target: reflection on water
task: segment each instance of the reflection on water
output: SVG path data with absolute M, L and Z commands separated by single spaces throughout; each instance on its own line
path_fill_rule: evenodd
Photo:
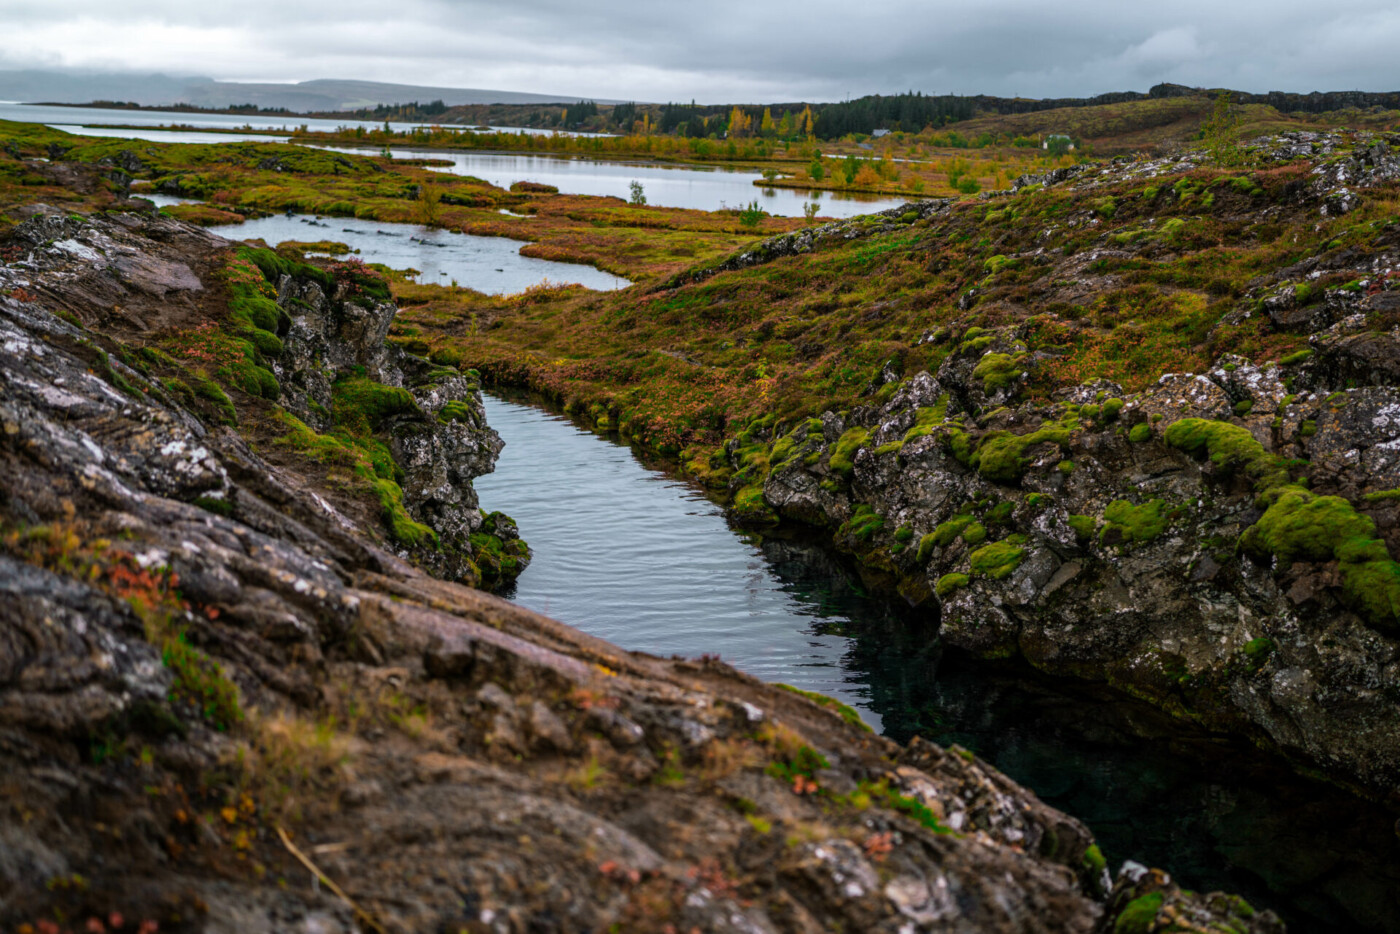
M 403 224 L 336 218 L 318 218 L 305 215 L 278 215 L 212 228 L 230 239 L 262 239 L 272 246 L 285 241 L 338 241 L 359 251 L 358 258 L 398 269 L 410 268 L 418 270 L 417 281 L 444 285 L 455 284 L 489 294 L 515 294 L 547 280 L 552 284 L 577 283 L 601 291 L 629 286 L 629 281 L 586 265 L 557 262 L 519 255 L 523 242 L 499 237 L 473 236 L 440 229 Z
M 535 408 L 487 398 L 488 421 L 508 441 L 495 473 L 475 482 L 484 508 L 504 510 L 517 521 L 536 554 L 511 599 L 629 648 L 661 654 L 716 655 L 759 677 L 829 694 L 857 707 L 878 728 L 867 687 L 843 673 L 843 657 L 849 647 L 840 608 L 793 595 L 812 590 L 774 578 L 760 548 L 730 533 L 720 508 L 689 486 L 640 465 L 626 447 L 609 444 L 565 420 Z
M 450 160 L 452 174 L 476 177 L 504 189 L 519 181 L 532 181 L 556 186 L 562 193 L 630 198 L 630 182 L 641 181 L 648 205 L 712 211 L 724 208 L 741 208 L 756 201 L 762 209 L 775 216 L 802 217 L 805 203 L 819 201 L 819 216 L 843 218 L 894 208 L 906 202 L 900 198 L 755 186 L 761 177 L 757 172 L 720 168 L 597 161 L 588 159 L 432 149 L 394 149 L 395 158 Z M 343 148 L 335 151 L 364 155 L 366 150 Z
M 728 528 L 719 510 L 695 488 L 642 465 L 632 453 L 537 407 L 487 397 L 488 421 L 507 442 L 495 474 L 476 481 L 483 507 L 512 514 L 537 555 L 516 586 L 511 599 L 625 647 L 664 655 L 713 653 L 755 676 L 820 691 L 853 705 L 885 734 L 902 741 L 918 734 L 943 744 L 960 743 L 1091 827 L 1113 866 L 1127 859 L 1168 869 L 1189 889 L 1233 891 L 1286 917 L 1295 932 L 1400 932 L 1400 845 L 1393 814 L 1296 776 L 1242 745 L 1193 731 L 1147 706 L 1089 686 L 1048 679 L 1011 666 L 991 666 L 939 648 L 931 620 L 870 591 L 823 547 L 803 539 L 745 536 Z
M 532 181 L 557 186 L 562 193 L 629 198 L 631 181 L 641 181 L 649 205 L 704 210 L 743 207 L 754 201 L 774 216 L 802 217 L 805 203 L 819 202 L 819 216 L 844 218 L 900 206 L 905 199 L 754 186 L 759 173 L 721 168 L 598 161 L 587 159 L 428 149 L 393 149 L 394 158 L 449 160 L 453 164 L 444 171 L 476 177 L 505 188 L 518 181 Z M 332 131 L 343 126 L 382 129 L 382 121 L 329 120 L 263 115 L 247 116 L 140 111 L 120 111 L 0 103 L 0 119 L 44 123 L 74 134 L 153 140 L 172 143 L 287 142 L 287 137 L 237 132 L 244 128 L 293 130 L 305 123 L 313 130 Z M 180 124 L 228 130 L 220 133 L 162 130 L 159 126 Z M 378 154 L 380 150 L 327 146 L 318 148 L 361 155 Z M 131 125 L 132 129 L 96 129 L 91 124 Z M 414 129 L 416 125 L 390 122 L 391 128 L 399 132 Z

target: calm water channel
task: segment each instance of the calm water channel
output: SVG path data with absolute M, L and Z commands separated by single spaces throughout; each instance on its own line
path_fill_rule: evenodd
M 536 405 L 487 397 L 488 420 L 507 442 L 495 474 L 476 481 L 484 509 L 501 509 L 514 517 L 536 554 L 510 598 L 627 648 L 664 655 L 713 653 L 755 676 L 820 691 L 854 705 L 870 724 L 900 741 L 916 735 L 969 747 L 1051 803 L 1088 822 L 1114 866 L 1126 859 L 1169 868 L 1187 888 L 1234 891 L 1285 916 L 1294 932 L 1400 931 L 1400 845 L 1394 815 L 1295 776 L 1248 749 L 1185 729 L 1145 706 L 1011 668 L 987 666 L 939 649 L 932 622 L 864 588 L 857 577 L 814 542 L 740 534 L 727 527 L 721 510 L 697 489 L 641 461 L 625 445 L 608 441 Z
M 843 218 L 899 206 L 903 199 L 872 196 L 757 187 L 758 173 L 717 168 L 598 161 L 589 159 L 442 150 L 394 149 L 393 157 L 445 159 L 453 164 L 442 171 L 480 178 L 502 188 L 526 180 L 557 186 L 562 193 L 629 198 L 632 180 L 642 183 L 649 205 L 704 210 L 741 207 L 755 200 L 773 216 L 802 217 L 804 204 L 814 200 L 820 204 L 819 216 Z M 238 132 L 248 126 L 254 129 L 295 129 L 305 122 L 314 130 L 332 131 L 341 126 L 382 128 L 383 122 L 256 116 L 241 116 L 149 111 L 124 111 L 11 104 L 0 102 L 0 119 L 42 123 L 76 134 L 153 140 L 174 143 L 212 143 L 246 141 L 286 142 L 288 138 Z M 172 125 L 228 130 L 220 133 L 196 132 L 160 129 Z M 357 154 L 375 154 L 375 150 L 334 147 L 315 147 Z M 415 124 L 390 123 L 396 131 L 412 130 Z M 128 125 L 135 128 L 109 129 L 92 124 Z
M 587 265 L 557 262 L 519 255 L 524 242 L 500 237 L 476 236 L 413 225 L 305 215 L 276 215 L 212 229 L 230 239 L 261 239 L 274 246 L 285 241 L 339 241 L 358 251 L 357 258 L 399 269 L 418 269 L 417 281 L 445 285 L 456 284 L 489 294 L 515 294 L 546 280 L 553 284 L 576 283 L 601 291 L 626 287 L 630 281 Z

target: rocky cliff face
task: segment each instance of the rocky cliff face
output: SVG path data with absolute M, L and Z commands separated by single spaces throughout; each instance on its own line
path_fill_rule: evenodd
M 528 549 L 503 525 L 506 538 L 486 529 L 471 480 L 492 470 L 502 442 L 486 424 L 478 387 L 472 376 L 406 353 L 386 340 L 396 309 L 371 271 L 346 263 L 336 276 L 263 250 L 247 251 L 202 230 L 167 219 L 120 215 L 114 221 L 67 216 L 40 208 L 11 238 L 18 262 L 0 270 L 3 286 L 52 300 L 73 322 L 98 324 L 134 346 L 112 348 L 117 360 L 93 344 L 105 367 L 148 397 L 205 401 L 227 423 L 246 422 L 244 434 L 272 447 L 297 450 L 330 464 L 368 457 L 372 470 L 357 464 L 342 484 L 370 488 L 382 505 L 391 544 L 404 556 L 446 578 L 489 583 L 513 576 L 528 563 Z
M 1100 680 L 1214 728 L 1242 733 L 1300 763 L 1395 803 L 1400 780 L 1400 563 L 1400 333 L 1395 275 L 1400 259 L 1381 236 L 1379 250 L 1333 250 L 1261 276 L 1224 324 L 1266 315 L 1277 330 L 1309 334 L 1310 349 L 1262 367 L 1226 354 L 1204 373 L 1168 374 L 1147 390 L 1131 394 L 1106 381 L 1056 387 L 1047 399 L 1027 401 L 1027 388 L 1040 368 L 1061 360 L 1063 351 L 1029 345 L 1035 324 L 944 328 L 923 337 L 951 348 L 937 372 L 902 376 L 889 370 L 868 389 L 873 397 L 887 382 L 886 401 L 808 420 L 774 438 L 741 437 L 728 445 L 739 486 L 753 481 L 753 451 L 768 457 L 761 502 L 741 494 L 737 514 L 760 523 L 777 514 L 833 528 L 837 542 L 940 616 L 942 639 L 987 657 L 1021 656 L 1048 672 Z M 1322 214 L 1346 209 L 1350 190 L 1393 178 L 1400 163 L 1382 143 L 1321 166 L 1299 185 L 1296 198 Z M 1095 270 L 1106 255 L 1136 255 L 1109 244 L 1081 254 L 1008 257 L 1043 266 L 1038 281 L 1062 300 L 1095 294 Z M 1022 183 L 1103 186 L 1167 171 L 1180 162 L 1090 167 Z M 1326 153 L 1330 139 L 1303 134 L 1271 145 Z
M 262 288 L 246 266 L 229 272 L 226 245 L 182 225 L 126 215 L 103 221 L 41 216 L 20 233 L 23 257 L 0 270 L 9 295 L 0 298 L 0 782 L 0 925 L 22 931 L 828 931 L 1125 931 L 1172 923 L 1274 933 L 1281 926 L 1232 898 L 1179 892 L 1164 875 L 1129 866 L 1109 894 L 1106 866 L 1085 829 L 966 753 L 917 743 L 903 749 L 813 701 L 748 679 L 716 661 L 665 661 L 624 651 L 465 586 L 433 578 L 401 559 L 382 532 L 384 518 L 345 492 L 363 465 L 445 541 L 481 542 L 465 476 L 490 465 L 498 448 L 467 381 L 384 346 L 386 305 L 347 299 L 345 279 L 312 289 L 303 270 L 268 276 L 285 319 L 236 300 Z M 226 310 L 201 295 L 228 286 L 234 299 Z

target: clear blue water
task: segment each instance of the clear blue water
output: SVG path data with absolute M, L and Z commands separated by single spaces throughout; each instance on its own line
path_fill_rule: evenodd
M 1128 859 L 1168 869 L 1189 889 L 1233 891 L 1284 916 L 1294 932 L 1400 932 L 1400 840 L 1394 814 L 1298 776 L 1241 744 L 1194 731 L 1141 704 L 1083 684 L 1052 680 L 1016 667 L 987 665 L 939 648 L 934 621 L 866 588 L 857 575 L 814 541 L 736 533 L 701 490 L 642 460 L 623 444 L 598 436 L 537 405 L 487 397 L 488 420 L 507 443 L 494 474 L 476 481 L 483 508 L 509 513 L 534 551 L 534 559 L 507 597 L 631 650 L 690 656 L 715 653 L 751 675 L 826 693 L 854 706 L 869 724 L 900 741 L 917 734 L 938 742 L 962 744 L 1093 829 L 1113 868 Z

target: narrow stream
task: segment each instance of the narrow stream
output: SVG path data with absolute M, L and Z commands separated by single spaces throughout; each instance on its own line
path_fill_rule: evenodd
M 847 567 L 814 541 L 747 535 L 728 528 L 721 510 L 698 489 L 640 461 L 625 445 L 608 441 L 536 405 L 487 396 L 488 420 L 507 443 L 494 474 L 475 481 L 485 510 L 500 509 L 515 518 L 536 556 L 509 598 L 629 649 L 668 655 L 715 654 L 755 676 L 826 693 L 856 707 L 871 725 L 901 742 L 917 734 L 941 743 L 961 743 L 1092 828 L 1114 868 L 1125 859 L 1166 868 L 1187 888 L 1238 892 L 1257 907 L 1276 910 L 1298 932 L 1400 932 L 1400 829 L 1393 815 L 1329 787 L 1306 781 L 1242 745 L 1194 732 L 1146 706 L 1087 686 L 1047 679 L 1033 672 L 979 663 L 939 647 L 930 619 L 865 588 Z

